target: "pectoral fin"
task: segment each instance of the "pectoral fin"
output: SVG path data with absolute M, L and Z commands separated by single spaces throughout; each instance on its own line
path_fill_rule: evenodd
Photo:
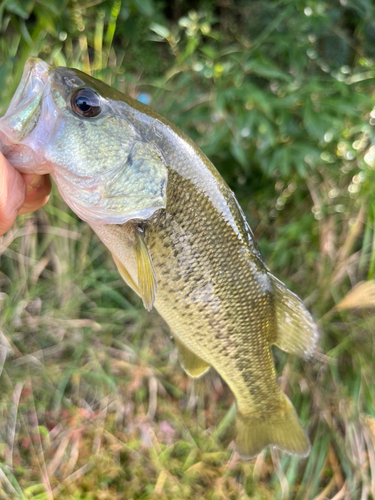
M 318 337 L 318 333 L 317 328 L 310 313 L 308 312 L 303 303 L 298 297 L 285 287 L 285 285 L 272 275 L 268 273 L 272 283 L 274 295 L 277 329 L 276 338 L 273 343 L 286 352 L 306 358 L 312 355 L 316 345 Z
M 129 223 L 123 226 L 107 225 L 105 230 L 101 227 L 95 227 L 97 233 L 112 252 L 112 256 L 120 274 L 128 286 L 130 286 L 142 299 L 146 309 L 151 310 L 155 299 L 157 286 L 156 278 L 151 256 L 144 241 L 143 231 L 135 224 Z M 133 278 L 126 266 L 129 262 L 126 258 L 127 253 L 133 256 Z M 134 264 L 136 266 L 137 278 L 137 283 L 135 280 Z
M 151 310 L 156 296 L 157 284 L 155 272 L 150 254 L 144 240 L 143 232 L 137 228 L 136 235 L 135 248 L 138 277 L 138 285 L 139 293 L 143 300 L 143 304 L 147 310 Z
M 114 261 L 121 276 L 127 285 L 131 288 L 139 295 L 141 295 L 138 286 L 134 281 L 129 273 L 125 267 L 117 257 L 112 253 L 112 257 Z
M 178 350 L 181 363 L 186 372 L 192 377 L 199 377 L 205 373 L 210 367 L 210 365 L 197 355 L 189 349 L 175 336 L 175 342 Z

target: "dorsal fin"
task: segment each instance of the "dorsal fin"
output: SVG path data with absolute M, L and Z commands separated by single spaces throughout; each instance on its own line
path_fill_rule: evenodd
M 300 298 L 286 288 L 284 284 L 277 279 L 272 274 L 268 273 L 273 287 L 277 329 L 276 338 L 273 343 L 286 352 L 297 355 L 304 358 L 311 356 L 315 348 L 318 338 L 318 331 L 311 315 L 307 310 Z

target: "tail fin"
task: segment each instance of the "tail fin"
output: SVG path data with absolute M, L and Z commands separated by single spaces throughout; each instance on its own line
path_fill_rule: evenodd
M 310 451 L 310 443 L 303 429 L 296 413 L 289 399 L 285 395 L 285 404 L 283 409 L 277 413 L 266 416 L 262 415 L 256 418 L 253 416 L 243 416 L 239 410 L 236 419 L 237 433 L 236 444 L 238 453 L 244 458 L 249 459 L 260 453 L 262 449 L 268 445 L 274 446 L 288 453 L 302 457 L 306 457 Z

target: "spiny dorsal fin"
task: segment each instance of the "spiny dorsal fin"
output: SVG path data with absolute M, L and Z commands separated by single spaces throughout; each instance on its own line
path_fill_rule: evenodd
M 194 353 L 189 349 L 174 335 L 175 343 L 179 353 L 181 363 L 185 371 L 192 377 L 199 377 L 205 373 L 209 369 L 211 365 L 209 364 Z
M 277 328 L 276 338 L 273 343 L 286 352 L 297 355 L 304 358 L 311 356 L 315 348 L 318 337 L 318 331 L 311 315 L 307 310 L 302 302 L 298 297 L 285 287 L 285 285 L 268 272 L 273 287 Z
M 138 277 L 138 285 L 139 293 L 142 298 L 144 306 L 147 310 L 151 310 L 156 296 L 157 285 L 155 273 L 151 257 L 144 240 L 144 235 L 141 228 L 136 228 L 136 235 L 135 248 Z

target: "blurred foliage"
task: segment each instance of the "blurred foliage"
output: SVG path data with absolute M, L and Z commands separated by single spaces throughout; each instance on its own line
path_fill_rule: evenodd
M 375 276 L 375 205 L 372 193 L 375 179 L 374 104 L 375 52 L 375 3 L 371 0 L 194 0 L 91 0 L 1 0 L 0 5 L 0 115 L 5 110 L 18 83 L 26 58 L 34 54 L 56 65 L 77 67 L 154 107 L 195 140 L 231 186 L 244 209 L 269 267 L 306 300 L 322 330 L 321 350 L 309 365 L 276 352 L 280 378 L 308 429 L 314 446 L 307 462 L 267 452 L 254 463 L 223 462 L 231 455 L 225 448 L 230 440 L 230 393 L 215 374 L 193 385 L 178 367 L 174 349 L 166 340 L 168 333 L 155 313 L 148 317 L 132 294 L 122 287 L 112 263 L 90 231 L 72 215 L 55 195 L 43 213 L 28 219 L 1 240 L 1 343 L 8 357 L 1 380 L 5 390 L 0 405 L 2 432 L 0 475 L 8 498 L 13 489 L 17 498 L 120 498 L 125 487 L 129 498 L 332 498 L 338 490 L 338 498 L 375 498 L 374 420 L 375 416 L 373 315 L 371 309 L 354 312 L 335 308 L 354 284 Z M 146 405 L 154 405 L 155 383 L 159 399 L 156 414 L 150 415 Z M 190 396 L 186 399 L 184 383 L 190 385 Z

